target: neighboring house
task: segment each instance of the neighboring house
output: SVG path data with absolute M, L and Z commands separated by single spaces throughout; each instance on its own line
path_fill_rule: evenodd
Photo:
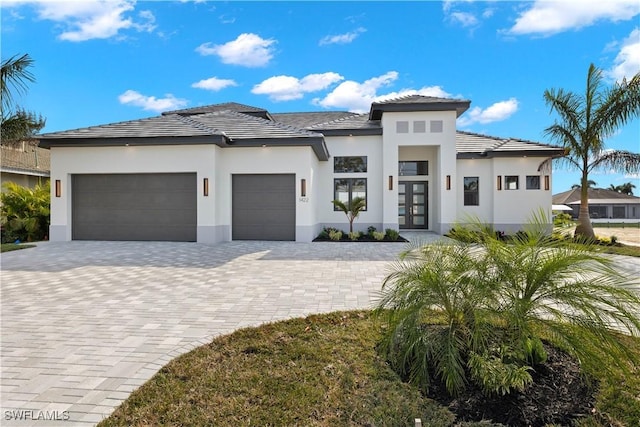
M 418 229 L 444 233 L 459 221 L 474 216 L 491 223 L 499 230 L 513 231 L 525 224 L 533 212 L 542 209 L 551 217 L 551 174 L 540 169 L 542 161 L 563 153 L 558 147 L 512 139 L 502 139 L 456 131 L 456 119 L 469 108 L 470 101 L 417 96 L 373 103 L 369 113 L 323 112 L 272 114 L 265 110 L 232 102 L 163 113 L 155 117 L 40 135 L 40 145 L 51 149 L 52 173 L 51 240 L 93 239 L 98 240 L 166 240 L 212 242 L 236 240 L 283 240 L 310 241 L 326 226 L 349 228 L 344 214 L 333 207 L 332 199 L 347 201 L 359 196 L 366 198 L 367 206 L 355 223 L 355 229 Z
M 32 187 L 49 179 L 50 171 L 50 150 L 38 147 L 36 143 L 32 141 L 26 141 L 14 146 L 10 146 L 0 145 L 0 179 L 2 183 L 11 182 L 27 187 Z
M 640 197 L 631 196 L 607 189 L 593 188 L 588 188 L 589 215 L 593 219 L 640 219 Z M 559 204 L 568 206 L 572 208 L 572 212 L 567 212 L 577 219 L 580 207 L 581 189 L 576 188 L 565 192 L 553 195 L 553 204 Z

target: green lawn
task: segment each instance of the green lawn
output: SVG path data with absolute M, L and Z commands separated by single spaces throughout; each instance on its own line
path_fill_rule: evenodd
M 350 426 L 355 425 L 390 426 L 411 426 L 415 418 L 421 418 L 424 426 L 454 426 L 454 416 L 445 408 L 422 396 L 417 389 L 401 381 L 375 350 L 381 335 L 380 326 L 368 312 L 343 312 L 286 321 L 238 331 L 230 335 L 223 336 L 172 361 L 143 386 L 137 390 L 107 419 L 98 426 L 201 425 L 229 426 L 252 425 Z M 640 419 L 640 372 L 629 379 L 621 375 L 600 379 L 602 383 L 596 414 L 580 422 L 581 426 L 636 425 Z M 640 340 L 629 338 L 629 346 L 640 353 Z
M 23 244 L 8 243 L 4 243 L 0 245 L 0 252 L 7 252 L 24 249 L 35 247 L 35 245 Z

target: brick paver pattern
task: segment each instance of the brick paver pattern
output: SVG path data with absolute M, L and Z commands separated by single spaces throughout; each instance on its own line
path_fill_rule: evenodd
M 36 248 L 2 254 L 1 291 L 1 404 L 0 425 L 38 426 L 63 425 L 93 425 L 109 415 L 119 404 L 170 360 L 221 335 L 245 327 L 315 313 L 373 307 L 389 264 L 406 245 L 399 243 L 338 243 L 234 242 L 212 245 L 158 242 L 89 242 L 75 241 L 62 243 L 44 242 Z

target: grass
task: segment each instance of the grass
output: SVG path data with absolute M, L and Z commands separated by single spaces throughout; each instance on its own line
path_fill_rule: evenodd
M 35 245 L 22 244 L 8 243 L 4 243 L 0 244 L 0 252 L 5 253 L 3 252 L 8 252 L 18 250 L 30 248 L 35 247 Z
M 604 253 L 636 257 L 640 257 L 640 246 L 621 245 L 619 246 L 597 246 L 596 249 L 598 251 Z
M 592 222 L 592 227 L 595 228 L 640 228 L 640 220 L 637 222 L 630 223 L 618 222 Z
M 107 419 L 98 426 L 201 425 L 229 426 L 259 425 L 349 426 L 356 425 L 392 426 L 413 425 L 414 418 L 421 418 L 424 426 L 454 426 L 454 416 L 445 408 L 422 396 L 417 389 L 401 381 L 380 356 L 375 348 L 381 337 L 380 326 L 369 312 L 359 311 L 316 315 L 240 330 L 230 335 L 223 336 L 172 361 L 133 394 Z M 622 374 L 609 378 L 600 378 L 602 385 L 596 414 L 579 424 L 586 427 L 612 425 L 636 425 L 640 419 L 640 373 L 632 378 L 625 378 Z M 640 339 L 629 338 L 629 347 L 640 353 Z M 468 426 L 491 424 L 464 423 Z

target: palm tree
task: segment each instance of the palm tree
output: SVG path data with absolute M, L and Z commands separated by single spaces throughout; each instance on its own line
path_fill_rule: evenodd
M 592 180 L 590 178 L 587 182 L 587 188 L 594 188 L 597 184 L 598 183 Z M 571 187 L 571 189 L 579 189 L 582 187 L 581 184 L 573 184 Z
M 617 186 L 615 186 L 611 184 L 609 189 L 613 191 L 619 192 L 619 193 L 628 195 L 633 196 L 633 189 L 637 187 L 633 183 L 629 182 L 628 182 Z
M 352 199 L 350 203 L 345 203 L 337 199 L 331 202 L 340 210 L 345 213 L 349 222 L 350 229 L 350 233 L 354 232 L 353 231 L 353 222 L 366 207 L 366 202 L 364 198 L 360 197 L 355 197 L 357 198 Z
M 591 239 L 595 237 L 589 216 L 588 205 L 588 189 L 589 173 L 597 169 L 607 169 L 630 173 L 640 171 L 640 154 L 621 150 L 606 150 L 604 143 L 607 138 L 612 136 L 618 129 L 640 115 L 640 71 L 628 81 L 626 79 L 609 87 L 604 86 L 602 70 L 591 64 L 588 71 L 585 94 L 580 94 L 560 89 L 549 89 L 543 93 L 547 105 L 560 116 L 560 120 L 544 130 L 546 134 L 561 143 L 565 150 L 565 155 L 560 161 L 581 173 L 581 201 L 576 235 Z
M 27 54 L 20 56 L 16 55 L 6 60 L 2 61 L 0 72 L 0 92 L 2 100 L 1 105 L 1 137 L 3 143 L 9 143 L 32 138 L 34 134 L 44 127 L 46 121 L 40 116 L 15 106 L 15 96 L 21 94 L 25 94 L 27 90 L 27 84 L 35 81 L 35 77 L 28 69 L 33 66 L 34 60 Z

